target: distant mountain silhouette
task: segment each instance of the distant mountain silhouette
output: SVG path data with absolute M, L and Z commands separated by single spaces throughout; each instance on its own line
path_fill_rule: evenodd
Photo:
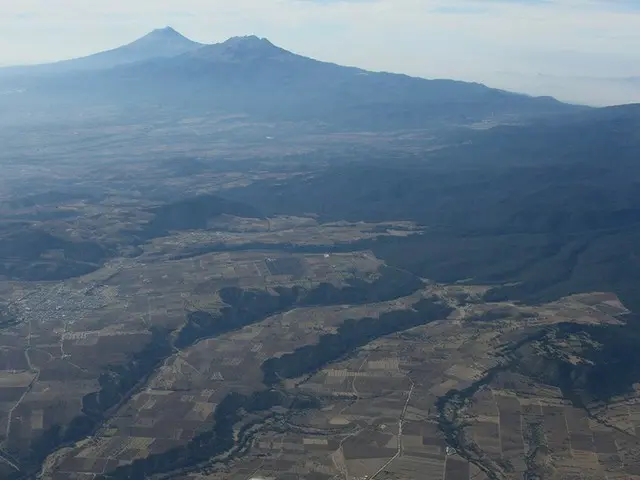
M 122 65 L 159 58 L 164 58 L 177 56 L 200 48 L 204 45 L 186 38 L 171 27 L 166 27 L 154 30 L 146 35 L 130 43 L 123 46 L 84 57 L 47 64 L 24 67 L 11 67 L 0 69 L 0 73 L 64 73 L 76 71 L 107 69 Z
M 219 44 L 207 45 L 190 53 L 188 56 L 194 59 L 210 61 L 244 61 L 262 59 L 273 59 L 278 57 L 295 56 L 292 53 L 274 45 L 267 38 L 260 38 L 254 35 L 233 37 Z
M 490 118 L 517 117 L 574 111 L 579 108 L 561 103 L 550 97 L 532 97 L 490 88 L 482 84 L 448 80 L 429 80 L 397 74 L 375 72 L 314 60 L 280 48 L 266 39 L 254 36 L 234 37 L 222 43 L 203 46 L 192 42 L 171 29 L 155 31 L 130 45 L 82 59 L 56 65 L 60 74 L 45 80 L 26 77 L 4 87 L 6 91 L 19 88 L 27 90 L 31 99 L 57 103 L 65 108 L 101 105 L 137 107 L 162 106 L 163 111 L 181 115 L 220 113 L 244 114 L 262 121 L 318 122 L 337 129 L 393 129 L 466 124 Z

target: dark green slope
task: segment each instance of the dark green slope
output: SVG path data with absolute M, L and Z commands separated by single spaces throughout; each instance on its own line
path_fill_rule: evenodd
M 263 214 L 316 212 L 325 220 L 413 220 L 430 228 L 420 237 L 382 239 L 368 246 L 389 263 L 436 280 L 453 281 L 471 278 L 478 282 L 521 282 L 517 285 L 492 292 L 495 298 L 512 297 L 530 300 L 544 300 L 579 291 L 612 290 L 621 294 L 629 305 L 640 308 L 640 114 L 640 105 L 600 110 L 520 127 L 502 127 L 487 131 L 458 134 L 456 145 L 419 158 L 395 156 L 392 161 L 352 158 L 323 169 L 303 179 L 277 184 L 262 182 L 227 193 L 230 198 L 261 206 Z

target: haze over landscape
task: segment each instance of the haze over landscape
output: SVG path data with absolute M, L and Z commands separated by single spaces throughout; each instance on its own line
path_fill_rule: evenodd
M 631 1 L 312 1 L 114 1 L 104 4 L 32 0 L 0 9 L 0 92 L 0 478 L 12 480 L 247 480 L 411 480 L 640 479 L 640 104 L 633 104 L 639 14 Z
M 189 37 L 204 43 L 215 43 L 237 35 L 256 34 L 286 48 L 318 59 L 380 71 L 390 71 L 431 78 L 452 78 L 486 83 L 497 87 L 539 95 L 553 95 L 563 100 L 594 105 L 609 105 L 640 100 L 638 83 L 640 59 L 637 46 L 640 41 L 640 5 L 634 0 L 323 0 L 237 1 L 215 0 L 113 1 L 100 5 L 88 4 L 80 0 L 31 0 L 27 2 L 4 2 L 0 7 L 0 65 L 9 65 L 47 62 L 86 55 L 127 43 L 160 26 L 170 25 Z

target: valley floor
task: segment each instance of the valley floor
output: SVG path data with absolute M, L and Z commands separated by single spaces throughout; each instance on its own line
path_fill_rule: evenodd
M 44 460 L 41 479 L 138 478 L 141 471 L 150 478 L 216 479 L 267 478 L 351 479 L 434 478 L 456 479 L 565 478 L 632 478 L 640 448 L 640 413 L 633 393 L 604 407 L 572 403 L 556 375 L 543 376 L 537 358 L 580 364 L 582 346 L 590 341 L 582 332 L 559 340 L 559 325 L 619 327 L 627 312 L 615 295 L 599 293 L 576 295 L 538 306 L 483 301 L 487 286 L 434 284 L 409 276 L 398 286 L 383 279 L 394 277 L 370 251 L 334 253 L 285 253 L 275 250 L 248 250 L 178 255 L 188 244 L 179 237 L 158 240 L 136 259 L 115 261 L 86 277 L 42 286 L 11 284 L 13 310 L 20 321 L 3 331 L 3 369 L 1 379 L 3 448 L 7 464 L 26 467 L 53 446 L 57 451 Z M 293 231 L 310 228 L 318 232 L 317 245 L 326 244 L 328 237 L 370 235 L 364 225 L 316 226 L 309 219 L 272 219 Z M 273 390 L 284 399 L 255 408 L 246 405 L 224 417 L 215 416 L 234 394 L 249 397 Z M 126 361 L 135 354 L 156 342 L 158 354 L 145 371 Z M 232 292 L 264 292 L 255 309 L 228 313 L 249 300 L 235 303 Z M 188 312 L 206 312 L 215 320 L 240 322 L 220 331 L 215 322 L 192 324 Z M 219 450 L 207 436 L 213 430 L 220 445 L 225 438 L 217 425 L 231 417 L 229 445 Z M 377 286 L 378 301 L 360 296 L 355 279 Z M 345 326 L 368 320 L 366 338 L 352 338 Z M 171 347 L 164 351 L 149 327 L 167 330 Z M 87 413 L 92 421 L 90 428 L 74 437 L 73 427 Z M 314 358 L 301 376 L 288 366 Z M 120 383 L 111 384 L 100 374 L 108 365 Z M 48 437 L 51 444 L 41 443 L 41 451 L 34 450 L 32 439 Z M 121 389 L 109 404 L 105 392 L 116 385 Z M 298 288 L 306 294 L 286 300 L 287 291 Z M 268 366 L 273 364 L 278 381 L 268 381 Z M 392 224 L 378 235 L 399 234 Z M 180 334 L 189 324 L 194 333 L 182 340 Z M 335 355 L 329 348 L 337 341 L 344 342 Z M 424 302 L 442 308 L 429 314 Z M 271 306 L 262 303 L 275 297 L 280 302 Z M 176 457 L 162 465 L 158 458 Z M 284 366 L 268 361 L 283 358 Z

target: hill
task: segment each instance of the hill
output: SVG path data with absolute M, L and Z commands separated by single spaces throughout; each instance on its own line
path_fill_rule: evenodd
M 638 309 L 639 277 L 640 207 L 637 154 L 640 149 L 640 105 L 601 109 L 523 126 L 511 126 L 457 134 L 450 147 L 419 155 L 400 155 L 340 162 L 289 182 L 261 182 L 226 193 L 231 199 L 260 206 L 264 215 L 317 213 L 323 221 L 347 220 L 356 221 L 412 220 L 428 227 L 425 235 L 384 239 L 371 245 L 375 252 L 390 263 L 425 277 L 447 282 L 469 279 L 481 283 L 516 283 L 493 292 L 495 298 L 517 298 L 537 301 L 583 291 L 616 291 L 628 305 Z

